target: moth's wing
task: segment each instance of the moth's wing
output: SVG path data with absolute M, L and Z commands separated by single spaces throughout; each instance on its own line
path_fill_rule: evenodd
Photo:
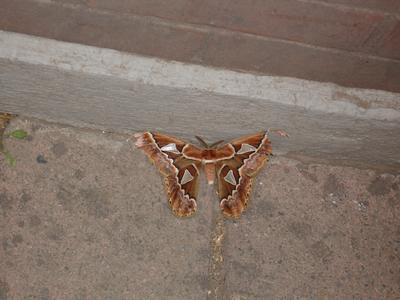
M 199 168 L 201 165 L 199 162 L 180 157 L 173 163 L 177 170 L 177 174 L 166 176 L 164 182 L 169 199 L 169 203 L 174 214 L 181 217 L 188 216 L 194 213 L 197 207 L 196 199 L 197 199 L 199 180 Z
M 235 153 L 233 157 L 225 160 L 217 161 L 216 165 L 216 169 L 218 184 L 218 193 L 220 200 L 220 207 L 225 216 L 238 218 L 247 206 L 250 195 L 253 179 L 268 160 L 269 156 L 272 151 L 271 143 L 267 136 L 267 132 L 261 132 L 256 134 L 243 137 L 233 140 L 230 144 L 235 148 Z
M 200 162 L 185 158 L 182 154 L 182 150 L 186 143 L 173 137 L 157 133 L 146 132 L 134 135 L 137 139 L 135 145 L 144 151 L 157 167 L 164 177 L 164 181 L 169 200 L 170 205 L 174 214 L 181 217 L 188 216 L 194 213 L 197 207 L 196 200 L 198 188 Z

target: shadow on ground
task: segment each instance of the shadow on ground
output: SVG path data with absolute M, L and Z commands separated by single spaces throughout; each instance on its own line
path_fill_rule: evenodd
M 368 170 L 303 163 L 276 156 L 257 178 L 249 208 L 239 221 L 226 220 L 222 224 L 224 239 L 222 250 L 221 276 L 211 276 L 213 249 L 211 241 L 216 229 L 213 215 L 217 212 L 217 200 L 212 193 L 212 204 L 204 191 L 199 199 L 199 211 L 193 218 L 177 219 L 169 210 L 159 174 L 140 151 L 133 148 L 128 136 L 60 126 L 30 119 L 18 118 L 12 122 L 9 129 L 22 128 L 31 134 L 27 140 L 5 139 L 4 144 L 17 160 L 15 167 L 10 167 L 1 157 L 0 165 L 0 299 L 204 299 L 208 298 L 236 299 L 394 299 L 400 297 L 400 176 L 381 174 Z M 211 287 L 220 289 L 215 293 Z

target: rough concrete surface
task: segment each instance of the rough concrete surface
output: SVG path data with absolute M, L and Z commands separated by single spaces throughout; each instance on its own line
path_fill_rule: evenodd
M 206 136 L 214 140 L 227 139 L 272 127 L 285 129 L 292 135 L 291 139 L 273 139 L 279 154 L 286 154 L 293 158 L 305 156 L 336 164 L 345 161 L 351 167 L 366 167 L 389 171 L 400 169 L 400 140 L 392 137 L 400 135 L 400 94 L 382 91 L 347 88 L 330 83 L 321 83 L 290 78 L 256 75 L 137 56 L 111 50 L 80 45 L 0 31 L 0 40 L 4 45 L 0 50 L 0 106 L 3 111 L 69 124 L 121 132 L 125 131 L 162 130 L 187 138 L 196 134 Z
M 312 164 L 275 156 L 257 178 L 249 208 L 238 221 L 222 220 L 218 217 L 216 195 L 204 188 L 199 197 L 199 211 L 189 219 L 178 219 L 169 211 L 160 176 L 142 152 L 133 148 L 133 142 L 127 135 L 61 126 L 23 117 L 14 119 L 7 130 L 22 128 L 30 133 L 26 140 L 5 139 L 5 146 L 17 160 L 16 167 L 11 167 L 0 157 L 0 299 L 207 299 L 375 299 L 398 299 L 400 295 L 400 174 L 378 174 L 374 171 L 327 165 Z M 215 244 L 215 237 L 220 237 L 219 244 Z

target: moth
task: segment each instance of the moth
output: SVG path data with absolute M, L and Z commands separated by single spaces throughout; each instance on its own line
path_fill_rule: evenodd
M 153 162 L 164 177 L 165 186 L 168 196 L 170 206 L 175 215 L 182 217 L 190 216 L 196 211 L 197 205 L 196 201 L 197 197 L 200 170 L 204 168 L 208 184 L 213 185 L 216 178 L 218 187 L 217 192 L 220 199 L 220 208 L 226 217 L 238 218 L 247 207 L 254 178 L 269 159 L 272 152 L 271 142 L 268 138 L 268 131 L 265 131 L 235 139 L 228 143 L 221 141 L 208 145 L 202 138 L 195 136 L 203 146 L 199 147 L 171 136 L 153 132 L 147 132 L 135 134 L 137 147 L 143 150 Z

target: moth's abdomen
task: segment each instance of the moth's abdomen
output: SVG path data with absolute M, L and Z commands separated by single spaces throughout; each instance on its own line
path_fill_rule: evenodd
M 215 163 L 207 163 L 204 165 L 204 169 L 208 184 L 211 185 L 214 183 L 215 177 Z

